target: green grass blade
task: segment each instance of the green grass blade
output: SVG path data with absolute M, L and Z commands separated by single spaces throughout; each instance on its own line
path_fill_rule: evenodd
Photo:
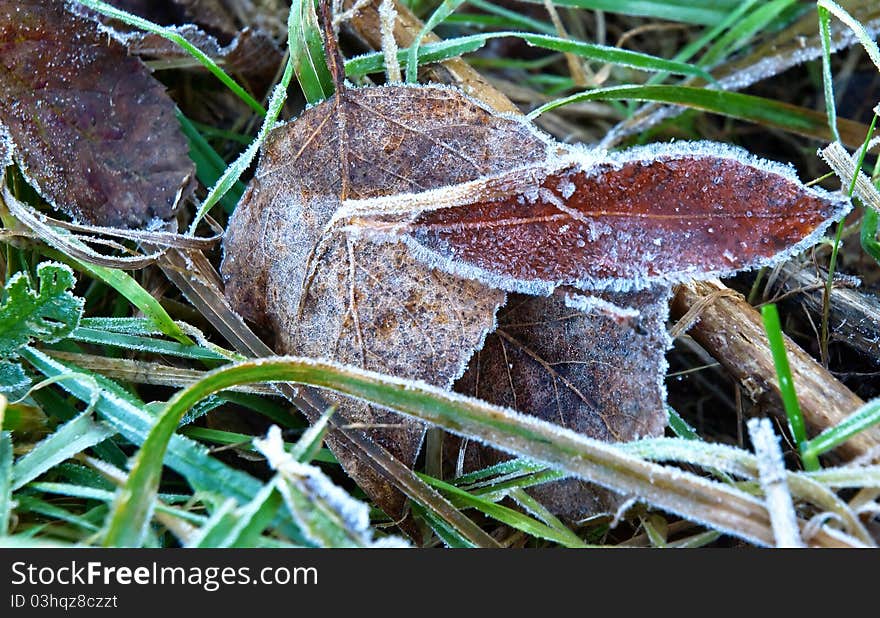
M 117 20 L 144 31 L 154 33 L 175 43 L 192 56 L 251 108 L 255 112 L 260 115 L 265 115 L 266 111 L 261 104 L 257 101 L 209 57 L 174 30 L 164 27 L 119 9 L 99 0 L 74 0 L 79 4 L 106 16 Z
M 222 175 L 227 166 L 222 157 L 216 152 L 190 120 L 183 115 L 177 108 L 176 115 L 189 144 L 190 157 L 196 165 L 196 173 L 199 180 L 206 187 L 215 185 Z M 227 213 L 232 213 L 247 188 L 240 180 L 236 180 L 224 196 L 218 201 Z M 246 139 L 245 145 L 250 143 L 251 139 Z
M 187 542 L 186 546 L 192 548 L 203 548 L 218 547 L 227 536 L 230 529 L 234 524 L 236 520 L 235 516 L 236 502 L 231 499 L 227 499 L 214 509 L 210 517 L 192 538 Z
M 46 482 L 34 482 L 29 487 L 35 490 L 72 497 L 88 499 L 109 503 L 114 499 L 116 494 L 110 490 L 78 485 L 70 483 Z M 163 493 L 158 496 L 163 502 L 181 504 L 186 503 L 191 500 L 192 496 L 181 494 L 169 494 Z
M 335 410 L 331 407 L 313 424 L 307 428 L 295 445 L 291 448 L 290 453 L 293 458 L 302 463 L 310 463 L 318 453 L 329 428 L 329 422 Z
M 805 452 L 808 440 L 805 423 L 798 401 L 787 357 L 781 325 L 777 309 L 774 303 L 762 306 L 762 316 L 777 374 L 781 396 L 791 432 L 802 458 L 803 465 L 808 471 L 819 469 L 818 459 L 813 455 Z
M 295 70 L 295 59 L 293 54 L 289 54 L 281 79 L 273 90 L 270 98 L 267 112 L 257 136 L 232 164 L 228 166 L 212 188 L 199 208 L 189 228 L 188 233 L 194 235 L 200 221 L 227 193 L 235 187 L 244 171 L 250 166 L 260 147 L 276 124 L 287 97 L 287 91 Z M 288 22 L 289 33 L 294 24 L 296 12 L 291 10 Z
M 832 137 L 834 141 L 840 141 L 840 138 L 837 126 L 836 104 L 833 86 L 833 79 L 831 71 L 831 49 L 830 16 L 829 12 L 821 6 L 817 8 L 819 21 L 820 35 L 822 46 L 822 68 L 823 88 L 826 112 L 828 122 Z
M 515 501 L 533 515 L 558 532 L 563 537 L 570 539 L 570 543 L 576 542 L 577 544 L 568 546 L 582 546 L 585 542 L 566 526 L 541 503 L 521 488 L 514 488 L 509 491 L 509 497 Z
M 234 445 L 238 448 L 250 451 L 255 450 L 251 443 L 255 436 L 247 434 L 232 432 L 201 427 L 185 427 L 180 430 L 179 434 L 201 441 L 224 445 Z M 322 448 L 314 452 L 305 453 L 310 458 L 301 460 L 305 462 L 318 462 L 334 464 L 339 463 L 328 449 Z M 295 444 L 288 444 L 292 454 L 297 455 L 293 451 Z
M 330 97 L 334 91 L 333 81 L 328 69 L 323 45 L 321 28 L 318 21 L 313 0 L 294 0 L 291 7 L 288 25 L 288 41 L 290 58 L 298 81 L 308 103 L 314 104 Z
M 463 536 L 445 521 L 428 509 L 417 503 L 413 503 L 410 508 L 415 516 L 425 521 L 447 547 L 461 549 L 478 547 L 476 545 Z
M 211 518 L 200 531 L 199 537 L 192 547 L 211 547 L 218 548 L 237 547 L 241 548 L 254 547 L 262 533 L 271 522 L 282 503 L 282 498 L 271 481 L 265 485 L 250 503 L 236 510 L 229 510 L 236 505 L 230 500 L 224 503 L 217 512 L 220 516 Z
M 729 14 L 723 20 L 707 29 L 701 36 L 689 43 L 674 56 L 673 60 L 681 62 L 688 62 L 702 49 L 715 40 L 724 32 L 734 24 L 738 22 L 742 16 L 746 14 L 758 0 L 744 0 L 736 9 Z M 647 84 L 656 84 L 664 80 L 667 74 L 660 73 L 651 76 Z M 704 68 L 708 63 L 702 59 L 696 65 Z
M 499 480 L 488 483 L 481 487 L 471 490 L 473 494 L 494 502 L 507 497 L 510 493 L 555 481 L 565 479 L 567 475 L 563 472 L 550 469 L 545 469 L 539 472 L 529 474 L 506 480 Z
M 254 547 L 265 529 L 270 525 L 282 503 L 281 496 L 272 483 L 267 483 L 263 489 L 247 504 L 239 510 L 238 522 L 232 528 L 226 538 L 224 547 Z
M 424 23 L 421 29 L 412 42 L 407 54 L 406 75 L 406 82 L 412 84 L 417 82 L 419 62 L 419 50 L 422 41 L 427 34 L 433 31 L 435 27 L 444 21 L 463 4 L 466 0 L 443 0 L 428 19 Z
M 18 506 L 16 511 L 21 514 L 28 513 L 33 513 L 56 520 L 64 521 L 81 528 L 90 534 L 100 530 L 100 526 L 82 516 L 73 513 L 56 505 L 28 495 L 21 495 L 17 497 Z
M 194 343 L 181 329 L 155 297 L 148 292 L 132 277 L 125 272 L 120 270 L 92 264 L 62 254 L 54 249 L 42 248 L 42 252 L 49 256 L 64 260 L 77 270 L 87 273 L 93 277 L 102 281 L 115 290 L 145 315 L 155 326 L 159 331 L 185 345 L 194 345 Z
M 773 0 L 762 3 L 757 9 L 741 20 L 716 41 L 710 49 L 701 57 L 700 64 L 704 66 L 711 66 L 723 59 L 730 56 L 744 45 L 757 33 L 765 29 L 778 19 L 779 15 L 793 5 L 798 0 Z
M 12 508 L 12 472 L 13 448 L 10 431 L 2 431 L 0 434 L 0 537 L 7 535 L 9 531 L 9 525 Z M 4 406 L 4 402 L 0 402 L 0 406 Z
M 851 415 L 832 428 L 827 429 L 807 442 L 805 451 L 815 458 L 839 446 L 854 436 L 880 422 L 880 398 L 868 402 Z
M 233 498 L 241 504 L 249 502 L 261 490 L 262 484 L 254 478 L 211 457 L 207 449 L 190 439 L 177 435 L 169 443 L 165 464 L 183 476 L 195 489 Z M 108 391 L 102 391 L 95 406 L 96 412 L 119 433 L 134 444 L 142 444 L 153 426 L 156 418 L 129 402 Z M 24 348 L 21 355 L 37 370 L 49 377 L 71 372 L 70 367 L 56 361 L 37 350 Z M 79 399 L 88 402 L 92 393 L 90 385 L 73 381 L 65 381 L 59 385 Z M 303 542 L 299 532 L 289 517 L 281 516 L 278 522 L 283 533 L 298 542 Z
M 471 494 L 455 486 L 423 474 L 418 475 L 429 484 L 439 490 L 452 499 L 457 506 L 466 506 L 475 508 L 491 518 L 535 537 L 555 542 L 570 548 L 581 548 L 586 546 L 584 542 L 572 532 L 566 529 L 559 530 L 510 508 Z
M 13 488 L 18 489 L 63 461 L 113 436 L 116 432 L 102 423 L 96 423 L 91 417 L 91 412 L 87 411 L 61 427 L 39 443 L 28 453 L 19 459 L 13 467 Z
M 646 86 L 625 85 L 592 90 L 549 102 L 528 115 L 531 120 L 546 112 L 571 103 L 599 100 L 629 100 L 668 103 L 748 121 L 827 141 L 831 138 L 825 115 L 800 107 L 765 98 L 734 92 L 685 86 L 650 85 Z
M 477 400 L 450 393 L 421 383 L 403 380 L 329 362 L 291 357 L 271 357 L 233 364 L 211 372 L 198 382 L 179 392 L 168 404 L 161 418 L 179 419 L 192 405 L 215 392 L 245 383 L 283 381 L 330 389 L 419 419 L 473 439 L 488 441 L 497 448 L 547 464 L 566 473 L 623 492 L 638 494 L 646 502 L 757 543 L 766 544 L 774 542 L 766 510 L 760 501 L 736 489 L 678 470 L 673 470 L 632 457 L 616 446 L 591 439 L 549 423 Z M 149 479 L 155 472 L 142 475 Z
M 866 51 L 869 57 L 879 71 L 880 69 L 880 49 L 874 39 L 865 29 L 859 21 L 854 18 L 841 7 L 831 0 L 817 0 L 818 7 L 831 13 L 853 31 L 853 32 Z
M 474 17 L 494 17 L 500 20 L 505 25 L 505 29 L 514 29 L 551 35 L 557 35 L 555 27 L 548 22 L 532 18 L 522 13 L 499 6 L 487 0 L 469 0 L 468 5 L 487 14 L 474 15 Z M 456 23 L 456 19 L 463 14 L 456 14 L 447 18 L 447 23 Z
M 546 465 L 520 458 L 509 460 L 478 470 L 463 475 L 454 479 L 454 485 L 461 486 L 471 485 L 489 478 L 514 474 L 527 474 L 540 471 L 546 468 Z
M 69 338 L 78 341 L 122 348 L 127 350 L 187 358 L 206 360 L 228 360 L 226 357 L 212 350 L 196 345 L 184 345 L 176 342 L 166 341 L 149 337 L 116 333 L 80 326 L 71 333 Z
M 418 53 L 420 63 L 436 62 L 476 51 L 484 46 L 489 40 L 508 37 L 517 38 L 532 46 L 563 53 L 571 53 L 586 59 L 646 71 L 696 76 L 712 82 L 712 77 L 704 70 L 690 64 L 661 58 L 647 54 L 606 46 L 570 40 L 550 35 L 507 31 L 486 33 L 465 36 L 428 44 L 421 47 Z M 346 73 L 350 78 L 382 71 L 384 67 L 384 58 L 381 52 L 362 55 L 345 62 Z M 398 60 L 409 69 L 409 59 L 412 52 L 412 47 L 398 51 Z
M 831 296 L 837 264 L 838 256 L 844 228 L 844 221 L 838 221 L 837 227 L 828 266 L 828 271 L 823 292 L 822 312 L 820 330 L 820 351 L 821 357 L 827 364 L 830 333 L 829 327 L 831 300 Z M 848 199 L 852 199 L 867 152 L 878 118 L 877 114 L 875 114 L 864 139 L 854 170 L 853 176 L 847 193 Z
M 704 25 L 713 25 L 724 19 L 728 14 L 736 8 L 740 0 L 717 0 L 697 2 L 690 0 L 554 0 L 554 4 L 558 7 L 573 7 L 594 10 L 600 10 L 628 16 L 639 16 L 671 21 Z M 543 4 L 543 0 L 526 0 L 533 3 Z

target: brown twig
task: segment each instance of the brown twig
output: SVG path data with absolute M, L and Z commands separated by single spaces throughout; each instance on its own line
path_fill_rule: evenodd
M 724 292 L 729 289 L 718 280 L 685 284 L 680 286 L 672 304 L 673 317 L 678 318 L 687 315 L 690 309 L 704 303 L 706 298 L 714 298 L 714 302 L 703 307 L 697 322 L 690 326 L 688 333 L 738 380 L 755 403 L 771 412 L 783 416 L 776 372 L 760 315 L 740 294 Z M 794 383 L 809 431 L 819 432 L 838 423 L 865 403 L 789 338 L 785 337 L 785 342 Z M 880 444 L 880 429 L 872 428 L 859 434 L 840 447 L 836 452 L 847 458 L 857 457 Z
M 321 0 L 320 7 L 322 32 L 324 41 L 325 54 L 328 67 L 333 79 L 336 93 L 342 93 L 345 89 L 345 72 L 343 59 L 333 27 L 332 4 L 332 0 Z

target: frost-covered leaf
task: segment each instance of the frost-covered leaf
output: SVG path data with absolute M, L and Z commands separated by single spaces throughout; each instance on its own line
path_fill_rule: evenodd
M 75 282 L 72 270 L 64 264 L 45 262 L 37 266 L 38 285 L 33 287 L 25 272 L 16 273 L 8 280 L 0 298 L 0 357 L 9 357 L 33 339 L 49 342 L 57 341 L 65 337 L 77 327 L 82 313 L 84 301 L 70 292 Z
M 204 19 L 198 18 L 198 10 L 192 15 L 169 2 L 163 11 L 155 2 L 116 2 L 108 3 L 137 17 L 142 17 L 166 27 L 166 31 L 178 35 L 219 64 L 223 65 L 228 72 L 244 80 L 254 94 L 266 92 L 271 85 L 283 60 L 283 54 L 273 37 L 246 22 L 244 26 L 239 27 L 229 14 L 214 20 L 215 10 L 209 10 Z M 133 54 L 144 58 L 168 60 L 190 58 L 190 53 L 176 42 L 155 32 L 144 31 L 118 20 L 77 7 L 83 14 L 101 22 L 107 30 Z M 224 97 L 230 94 L 224 90 L 217 93 L 206 90 L 201 97 Z M 206 105 L 205 101 L 200 100 L 200 105 Z
M 848 200 L 817 189 L 805 187 L 790 168 L 755 158 L 742 150 L 711 142 L 683 143 L 636 148 L 610 155 L 594 151 L 564 150 L 533 169 L 519 170 L 454 189 L 347 202 L 344 213 L 358 229 L 402 238 L 426 264 L 510 291 L 547 294 L 561 284 L 588 290 L 628 291 L 699 278 L 730 275 L 741 270 L 769 265 L 816 242 L 829 225 L 849 210 Z M 408 212 L 414 220 L 400 222 Z
M 14 143 L 14 157 L 29 180 L 49 202 L 77 219 L 112 226 L 141 226 L 156 218 L 165 219 L 172 215 L 183 193 L 191 189 L 194 167 L 174 114 L 174 104 L 141 61 L 128 55 L 124 47 L 100 32 L 95 23 L 67 12 L 64 1 L 0 0 L 0 125 L 5 125 Z
M 498 327 L 471 361 L 467 372 L 456 385 L 456 391 L 526 413 L 603 441 L 625 441 L 662 435 L 666 423 L 664 379 L 667 365 L 664 354 L 670 343 L 665 327 L 671 290 L 663 286 L 636 293 L 605 294 L 588 298 L 564 288 L 547 297 L 511 294 L 507 306 L 499 312 Z M 586 482 L 571 479 L 547 484 L 528 490 L 555 512 L 575 521 L 609 506 L 604 493 Z M 509 457 L 485 446 L 471 444 L 466 460 L 477 469 Z
M 343 228 L 325 229 L 345 197 L 367 198 L 441 187 L 449 183 L 467 182 L 517 166 L 529 165 L 546 158 L 546 143 L 517 121 L 496 117 L 450 88 L 393 87 L 350 90 L 308 110 L 298 120 L 275 130 L 265 145 L 258 172 L 228 226 L 222 270 L 227 283 L 226 292 L 236 310 L 274 332 L 278 352 L 331 359 L 398 376 L 425 380 L 449 388 L 487 332 L 494 327 L 494 315 L 505 296 L 499 291 L 423 266 L 400 244 L 379 244 L 347 235 Z M 408 466 L 413 464 L 425 431 L 421 423 L 359 403 L 345 402 L 342 409 L 353 422 L 379 426 L 368 433 Z M 360 466 L 350 452 L 340 450 L 331 431 L 327 439 L 346 469 L 386 511 L 400 513 L 400 495 L 367 466 Z
M 22 397 L 27 391 L 30 386 L 31 381 L 25 372 L 23 367 L 18 363 L 0 360 L 0 394 L 2 394 L 9 400 L 16 400 Z
M 285 450 L 280 428 L 272 425 L 266 438 L 253 440 L 255 447 L 265 455 L 270 465 L 279 473 L 274 485 L 282 496 L 288 509 L 309 541 L 320 547 L 403 547 L 407 544 L 401 539 L 391 537 L 375 541 L 370 523 L 368 505 L 353 498 L 335 484 L 317 467 L 302 463 Z

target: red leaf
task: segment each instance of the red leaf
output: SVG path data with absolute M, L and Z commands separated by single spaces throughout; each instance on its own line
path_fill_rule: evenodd
M 418 258 L 438 268 L 511 291 L 547 293 L 559 285 L 571 285 L 583 289 L 624 291 L 699 277 L 721 276 L 771 263 L 814 243 L 830 223 L 848 210 L 848 202 L 823 191 L 804 187 L 789 168 L 757 159 L 740 150 L 709 143 L 679 143 L 668 146 L 641 148 L 599 159 L 588 153 L 569 152 L 557 163 L 549 160 L 543 168 L 518 170 L 504 178 L 487 179 L 470 187 L 470 200 L 451 189 L 450 208 L 438 202 L 438 192 L 348 203 L 347 213 L 376 213 L 358 224 L 367 228 L 390 229 L 381 213 L 415 214 L 411 224 L 389 224 L 394 234 L 403 234 Z

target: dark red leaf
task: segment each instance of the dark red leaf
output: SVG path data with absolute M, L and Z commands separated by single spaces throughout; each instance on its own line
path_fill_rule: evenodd
M 667 146 L 636 149 L 603 158 L 587 153 L 569 152 L 559 164 L 550 159 L 542 169 L 520 171 L 473 187 L 471 200 L 445 208 L 435 205 L 436 194 L 401 196 L 384 205 L 381 199 L 364 205 L 376 213 L 391 208 L 398 217 L 407 210 L 419 214 L 411 224 L 394 226 L 395 233 L 409 232 L 409 243 L 419 257 L 431 265 L 508 290 L 546 293 L 558 285 L 570 285 L 583 289 L 631 290 L 644 288 L 655 283 L 672 283 L 696 277 L 721 276 L 771 263 L 815 242 L 831 222 L 847 211 L 848 202 L 820 190 L 804 187 L 789 168 L 753 158 L 741 150 L 705 143 L 680 143 Z M 383 225 L 375 221 L 362 223 L 366 227 Z M 538 179 L 529 187 L 529 176 Z
M 27 177 L 48 201 L 77 219 L 108 226 L 141 226 L 155 218 L 166 219 L 172 215 L 181 196 L 190 189 L 195 167 L 188 156 L 188 147 L 174 115 L 174 104 L 140 60 L 128 56 L 124 47 L 99 31 L 94 23 L 66 12 L 62 1 L 0 1 L 0 123 L 8 128 L 14 147 L 14 157 Z

